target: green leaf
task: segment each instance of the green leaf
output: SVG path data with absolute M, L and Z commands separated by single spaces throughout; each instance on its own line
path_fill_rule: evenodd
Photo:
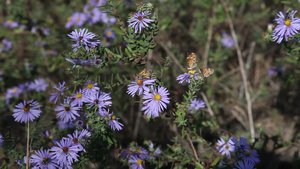
M 147 47 L 149 44 L 147 42 L 140 40 L 141 41 L 137 41 L 137 43 L 145 47 Z

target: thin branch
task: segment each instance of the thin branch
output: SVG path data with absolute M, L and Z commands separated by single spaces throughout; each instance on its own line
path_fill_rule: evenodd
M 212 17 L 211 17 L 209 26 L 208 31 L 208 37 L 206 43 L 204 56 L 203 67 L 207 67 L 208 59 L 209 52 L 212 38 L 213 28 L 213 21 L 215 17 L 215 11 L 213 7 L 212 11 L 213 9 Z M 216 4 L 217 0 L 214 0 L 214 4 Z
M 186 72 L 186 69 L 182 66 L 178 60 L 173 54 L 169 48 L 164 44 L 161 42 L 157 42 L 167 53 L 175 63 L 181 70 L 182 72 Z
M 252 109 L 252 105 L 250 96 L 248 88 L 247 80 L 244 63 L 242 57 L 241 49 L 240 49 L 237 38 L 234 28 L 232 19 L 231 18 L 227 8 L 225 4 L 224 0 L 221 0 L 222 4 L 226 14 L 226 17 L 230 27 L 232 37 L 233 37 L 235 44 L 235 48 L 237 53 L 239 65 L 240 65 L 240 69 L 242 77 L 243 83 L 245 90 L 244 89 L 247 103 L 247 107 L 249 122 L 251 138 L 251 142 L 254 142 L 255 137 L 255 133 L 253 119 Z
M 201 96 L 203 97 L 203 101 L 204 100 L 207 107 L 208 111 L 211 116 L 214 116 L 214 113 L 212 109 L 206 96 L 204 92 L 201 92 Z
M 200 161 L 199 160 L 197 153 L 193 144 L 190 137 L 185 128 L 184 127 L 184 131 L 187 136 L 189 142 L 194 154 L 194 156 L 196 160 L 196 161 Z
M 133 140 L 136 140 L 138 133 L 139 125 L 141 120 L 142 114 L 142 113 L 143 112 L 139 111 L 138 114 L 136 121 L 134 130 L 133 135 Z M 141 98 L 140 96 L 139 109 L 140 110 L 141 110 L 143 104 L 142 96 Z
M 26 169 L 29 169 L 29 143 L 30 137 L 29 139 L 30 135 L 30 131 L 28 130 L 30 130 L 29 125 L 29 120 L 27 119 L 28 120 L 27 123 L 28 123 L 27 130 L 27 145 L 26 160 Z

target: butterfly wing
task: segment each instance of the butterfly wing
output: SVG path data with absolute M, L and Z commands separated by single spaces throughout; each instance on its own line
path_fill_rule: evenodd
M 200 71 L 199 71 L 203 78 L 204 77 L 208 77 L 213 74 L 214 70 L 210 68 L 201 68 Z

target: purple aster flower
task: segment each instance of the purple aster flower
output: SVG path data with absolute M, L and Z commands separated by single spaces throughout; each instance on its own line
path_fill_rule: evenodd
M 1 148 L 4 140 L 2 134 L 0 134 L 0 146 Z
M 83 99 L 84 95 L 82 89 L 79 89 L 79 91 L 77 91 L 75 95 L 73 97 L 75 100 L 72 102 L 76 103 L 74 104 L 79 106 L 82 107 L 83 103 Z
M 134 14 L 133 18 L 131 18 L 128 22 L 130 23 L 129 26 L 130 27 L 134 29 L 135 29 L 135 33 L 137 33 L 139 31 L 140 34 L 142 30 L 142 28 L 148 27 L 148 24 L 152 22 L 154 22 L 154 20 L 150 19 L 146 19 L 145 17 L 151 14 L 148 10 L 145 14 L 143 11 L 139 12 L 135 14 Z
M 24 100 L 23 104 L 22 102 L 15 106 L 18 109 L 13 109 L 13 112 L 16 112 L 13 115 L 13 116 L 15 119 L 15 121 L 23 123 L 23 122 L 28 123 L 26 122 L 31 121 L 35 120 L 35 118 L 39 117 L 41 112 L 43 111 L 37 109 L 41 107 L 42 106 L 37 104 L 39 103 L 36 101 L 31 100 L 29 101 Z
M 7 51 L 11 49 L 12 47 L 12 42 L 7 40 L 8 39 L 2 39 L 2 41 L 0 43 L 0 53 L 3 51 Z
M 97 7 L 105 5 L 107 3 L 106 0 L 90 0 L 90 4 L 95 7 Z
M 85 22 L 86 22 L 88 17 L 86 13 L 74 13 L 72 16 L 73 24 L 78 27 L 79 27 L 83 26 Z
M 52 147 L 50 150 L 51 151 L 50 155 L 54 157 L 53 158 L 58 160 L 58 164 L 61 166 L 66 165 L 64 166 L 71 165 L 74 161 L 78 161 L 78 159 L 79 155 L 77 154 L 80 150 L 77 146 L 72 144 L 72 139 L 64 138 L 59 142 L 56 142 L 57 145 Z
M 75 127 L 74 123 L 70 122 L 68 123 L 62 122 L 64 121 L 59 120 L 57 123 L 60 129 L 61 127 L 61 129 L 68 128 L 74 128 Z
M 222 137 L 221 139 L 220 137 L 220 141 L 219 139 L 216 145 L 216 147 L 220 154 L 221 153 L 222 155 L 226 155 L 229 159 L 231 156 L 230 152 L 231 154 L 231 152 L 235 152 L 235 148 L 234 143 L 232 140 L 232 139 L 231 137 L 227 143 L 225 143 L 225 142 Z
M 7 90 L 6 95 L 5 93 L 6 100 L 6 104 L 9 104 L 9 100 L 14 97 L 18 97 L 23 91 L 22 88 L 18 87 L 20 86 L 16 86 L 12 88 Z
M 33 168 L 40 169 L 55 169 L 60 167 L 57 164 L 57 160 L 52 157 L 54 156 L 49 154 L 49 149 L 45 150 L 41 150 L 43 149 L 35 151 L 35 154 L 31 155 L 30 163 L 34 163 L 35 165 L 35 167 Z
M 109 40 L 113 40 L 115 37 L 115 32 L 114 31 L 110 29 L 106 29 L 105 32 L 105 37 L 109 39 Z
M 46 28 L 42 28 L 42 30 L 44 34 L 45 35 L 49 35 L 51 30 L 52 29 Z
M 86 50 L 89 51 L 89 47 L 93 47 L 97 46 L 100 42 L 99 40 L 92 40 L 96 35 L 94 33 L 88 32 L 88 29 L 84 28 L 85 29 L 80 29 L 78 33 L 77 29 L 76 28 L 74 32 L 73 30 L 70 35 L 69 33 L 68 36 L 72 39 L 70 40 L 77 42 L 71 46 L 75 49 L 73 50 L 76 51 L 83 45 L 84 45 Z
M 201 108 L 204 108 L 205 106 L 205 102 L 203 100 L 199 99 L 194 98 L 196 99 L 192 100 L 191 99 L 191 104 L 188 110 L 195 110 L 193 109 L 198 110 Z
M 33 89 L 37 91 L 37 92 L 42 91 L 46 91 L 46 89 L 48 85 L 44 79 L 42 78 L 38 78 L 40 79 L 35 79 L 34 82 L 33 81 L 30 85 L 30 89 Z
M 60 96 L 60 95 L 64 95 L 64 90 L 66 86 L 65 87 L 65 83 L 64 80 L 61 84 L 59 81 L 59 86 L 58 88 L 55 84 L 54 87 L 57 91 L 56 93 L 51 93 L 50 100 L 51 101 L 55 100 L 54 101 L 55 105 L 57 101 Z
M 47 129 L 45 133 L 42 133 L 43 139 L 45 140 L 49 140 L 47 139 L 53 140 L 54 139 L 54 135 L 50 135 L 49 131 Z
M 272 75 L 281 73 L 284 69 L 285 68 L 281 66 L 277 66 L 275 67 L 274 67 L 268 71 L 268 75 L 272 76 L 270 75 Z
M 89 105 L 88 109 L 95 105 L 97 105 L 99 109 L 104 108 L 106 108 L 106 106 L 111 106 L 112 102 L 110 101 L 111 97 L 109 94 L 101 91 L 97 91 L 99 92 L 90 93 L 92 94 L 87 94 L 83 99 L 83 101 L 87 103 L 87 105 Z
M 145 101 L 143 102 L 144 106 L 142 109 L 142 111 L 146 111 L 143 113 L 151 117 L 155 117 L 159 116 L 159 113 L 163 111 L 163 110 L 167 108 L 167 104 L 169 104 L 169 100 L 168 96 L 169 94 L 167 89 L 163 87 L 159 86 L 158 85 L 158 89 L 153 89 L 153 91 L 154 92 L 150 93 L 146 91 L 145 90 L 143 98 Z
M 153 153 L 155 155 L 160 155 L 162 151 L 158 148 L 157 147 Z M 151 142 L 149 146 L 149 149 L 153 149 L 154 151 L 154 144 Z
M 240 156 L 244 162 L 252 163 L 256 164 L 260 162 L 259 156 L 255 150 L 244 150 L 240 155 Z
M 111 129 L 115 131 L 116 130 L 122 130 L 122 128 L 124 125 L 119 122 L 118 123 L 119 118 L 115 118 L 117 117 L 111 113 L 112 114 L 108 114 L 108 118 L 111 119 L 109 121 L 109 125 L 111 128 Z
M 240 143 L 237 139 L 233 138 L 232 137 L 232 141 L 234 142 L 235 149 L 237 153 L 237 151 L 240 152 L 244 152 L 244 151 L 249 149 L 247 143 L 247 138 L 240 137 Z
M 86 82 L 86 86 L 83 90 L 83 92 L 86 96 L 87 95 L 98 92 L 100 89 L 101 88 L 97 87 L 97 83 L 94 83 L 89 80 Z
M 77 65 L 81 65 L 81 66 L 85 65 L 89 65 L 91 63 L 91 59 L 90 59 L 83 61 L 79 59 L 74 59 L 66 58 L 66 60 L 74 64 L 72 68 L 73 68 Z
M 150 92 L 150 89 L 145 85 L 154 85 L 154 83 L 156 79 L 149 79 L 147 80 L 139 79 L 135 81 L 130 82 L 132 83 L 128 85 L 128 89 L 127 93 L 133 97 L 134 97 L 135 94 L 138 90 L 138 95 L 141 95 L 144 91 L 149 92 Z
M 88 130 L 83 129 L 82 131 L 75 130 L 75 132 L 71 135 L 72 134 L 68 134 L 69 139 L 73 140 L 72 141 L 72 144 L 76 146 L 78 146 L 76 147 L 80 150 L 78 151 L 82 151 L 86 152 L 86 151 L 79 141 L 87 141 L 83 138 L 85 137 L 89 137 L 91 136 L 90 132 L 86 131 Z M 66 139 L 68 139 L 67 137 Z
M 74 22 L 75 18 L 71 16 L 72 17 L 68 17 L 67 19 L 67 23 L 65 25 L 66 28 L 69 28 L 74 25 Z M 74 15 L 74 14 L 73 13 L 73 15 Z
M 143 164 L 144 164 L 143 160 L 137 157 L 133 156 L 132 155 L 128 162 L 131 163 L 133 163 L 131 166 L 132 169 L 144 169 Z
M 195 73 L 195 71 L 193 70 L 191 70 L 187 73 L 185 73 L 180 75 L 175 79 L 179 81 L 178 84 L 179 82 L 179 84 L 184 82 L 185 81 L 188 83 L 190 83 L 191 77 L 194 77 L 195 80 L 198 80 L 198 74 L 200 73 Z
M 94 56 L 94 59 L 92 63 L 91 64 L 95 66 L 100 66 L 100 68 L 103 64 L 102 63 L 102 59 L 97 58 L 95 54 Z
M 56 117 L 61 119 L 63 122 L 67 123 L 73 120 L 76 120 L 76 116 L 80 116 L 78 112 L 77 111 L 81 108 L 76 106 L 76 103 L 72 102 L 70 97 L 66 98 L 68 99 L 64 99 L 64 104 L 61 103 L 59 107 L 58 105 L 55 109 L 55 111 L 59 111 L 61 112 L 57 114 Z
M 275 21 L 278 25 L 275 28 L 272 35 L 273 36 L 273 40 L 278 43 L 278 44 L 282 42 L 282 41 L 284 37 L 287 42 L 288 40 L 288 38 L 293 37 L 296 33 L 297 35 L 299 28 L 300 30 L 300 19 L 294 16 L 297 11 L 295 11 L 287 12 L 285 16 L 281 11 L 280 11 L 275 19 Z
M 77 124 L 78 127 L 83 127 L 84 123 L 82 120 L 77 120 L 76 124 Z
M 254 164 L 250 162 L 246 161 L 239 161 L 235 163 L 235 165 L 236 169 L 254 169 Z
M 112 16 L 108 16 L 107 13 L 103 12 L 102 14 L 102 18 L 101 19 L 103 23 L 104 21 L 104 23 L 109 25 L 115 22 L 116 22 L 116 18 Z
M 19 26 L 18 22 L 12 20 L 9 20 L 5 21 L 3 25 L 9 28 L 17 28 Z
M 227 47 L 228 48 L 233 47 L 234 46 L 234 42 L 233 38 L 229 35 L 227 33 L 223 32 L 222 34 L 223 38 L 221 41 L 223 46 Z
M 88 12 L 89 20 L 89 24 L 92 25 L 100 21 L 102 17 L 102 13 L 103 14 L 98 8 L 94 8 L 92 11 Z

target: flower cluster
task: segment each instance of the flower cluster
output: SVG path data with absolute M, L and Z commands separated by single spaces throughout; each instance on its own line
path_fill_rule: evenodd
M 0 53 L 3 51 L 7 51 L 11 49 L 12 47 L 12 42 L 7 40 L 8 39 L 3 38 L 5 39 L 2 39 L 1 43 L 0 41 Z
M 300 18 L 294 17 L 294 16 L 297 11 L 286 12 L 286 14 L 284 14 L 280 11 L 277 15 L 275 19 L 275 21 L 277 24 L 277 25 L 274 30 L 272 36 L 274 41 L 278 43 L 278 44 L 282 42 L 282 41 L 284 38 L 287 42 L 289 38 L 290 38 L 297 34 L 300 29 Z
M 11 20 L 7 20 L 2 24 L 6 27 L 11 28 L 15 28 L 19 27 L 19 23 L 16 21 Z
M 216 148 L 222 155 L 226 155 L 226 157 L 231 161 L 227 163 L 223 162 L 222 163 L 222 168 L 227 167 L 235 167 L 241 169 L 245 168 L 249 169 L 253 169 L 255 165 L 259 163 L 260 161 L 259 157 L 256 151 L 250 149 L 247 143 L 247 139 L 242 137 L 241 136 L 239 141 L 236 139 L 231 137 L 226 143 L 223 138 L 220 138 L 216 144 Z M 232 160 L 231 156 L 233 152 L 235 154 L 235 158 L 233 159 Z
M 88 52 L 90 47 L 95 47 L 99 45 L 100 43 L 100 41 L 98 40 L 93 40 L 93 39 L 96 35 L 94 33 L 88 32 L 88 29 L 84 28 L 85 29 L 80 29 L 78 33 L 77 29 L 76 28 L 74 32 L 73 30 L 70 34 L 67 35 L 72 39 L 70 40 L 77 42 L 71 46 L 75 49 L 73 50 L 76 51 L 83 46 L 84 46 Z
M 38 79 L 36 79 L 32 82 L 26 82 L 21 84 L 17 86 L 11 87 L 13 88 L 8 89 L 5 95 L 6 99 L 6 104 L 9 104 L 9 100 L 14 97 L 18 97 L 20 94 L 28 92 L 32 90 L 36 90 L 37 92 L 42 91 L 46 91 L 46 89 L 48 85 L 44 79 L 42 78 Z
M 191 104 L 188 110 L 190 110 L 192 112 L 196 110 L 196 111 L 200 109 L 200 108 L 204 108 L 205 106 L 205 102 L 203 100 L 195 98 L 194 100 L 191 100 Z
M 158 148 L 154 148 L 154 144 L 152 142 L 148 143 L 149 141 L 145 141 L 147 145 L 148 145 L 148 150 L 140 146 L 135 143 L 132 143 L 126 148 L 121 151 L 121 157 L 127 159 L 129 164 L 130 162 L 131 164 L 131 168 L 136 169 L 143 169 L 144 167 L 144 162 L 147 160 L 153 159 L 155 156 L 155 155 L 159 155 L 161 154 L 161 150 Z
M 193 70 L 189 70 L 191 71 L 188 71 L 188 73 L 184 73 L 178 76 L 176 79 L 177 80 L 179 84 L 184 82 L 185 81 L 188 83 L 190 83 L 192 77 L 193 78 L 196 80 L 198 80 L 198 77 L 199 73 L 197 73 Z
M 99 9 L 99 6 L 102 6 L 106 4 L 107 3 L 106 0 L 90 0 L 90 2 L 84 6 L 83 11 L 85 12 L 76 12 L 71 15 L 71 17 L 68 17 L 67 22 L 65 26 L 66 28 L 70 28 L 71 26 L 75 26 L 80 27 L 84 25 L 87 21 L 90 25 L 93 25 L 100 21 L 107 24 L 111 24 L 115 22 L 116 22 L 116 18 L 108 15 L 106 11 L 103 11 Z

